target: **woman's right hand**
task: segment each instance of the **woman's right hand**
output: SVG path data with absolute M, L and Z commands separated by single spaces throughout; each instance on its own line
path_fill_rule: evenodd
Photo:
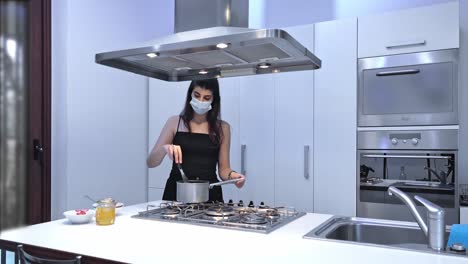
M 167 144 L 163 146 L 163 147 L 170 159 L 175 161 L 175 163 L 180 164 L 182 163 L 182 151 L 180 146 L 179 145 Z

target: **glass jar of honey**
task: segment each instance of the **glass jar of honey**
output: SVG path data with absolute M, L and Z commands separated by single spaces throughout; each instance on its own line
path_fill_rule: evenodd
M 115 220 L 115 210 L 116 204 L 114 200 L 112 199 L 105 199 L 98 201 L 96 209 L 96 224 L 99 225 L 110 225 L 114 224 Z

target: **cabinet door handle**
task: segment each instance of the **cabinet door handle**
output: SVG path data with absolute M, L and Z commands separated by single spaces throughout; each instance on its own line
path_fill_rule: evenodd
M 363 157 L 366 158 L 397 158 L 416 159 L 451 159 L 451 157 L 449 156 L 440 156 L 436 155 L 430 156 L 418 155 L 420 156 L 408 155 L 389 155 L 371 154 L 364 154 Z
M 426 40 L 418 40 L 414 41 L 415 40 L 411 41 L 405 41 L 392 43 L 386 46 L 387 49 L 400 48 L 402 48 L 410 46 L 415 46 L 424 45 L 426 44 Z
M 385 76 L 401 75 L 416 74 L 420 72 L 420 70 L 418 69 L 407 69 L 407 70 L 389 71 L 384 71 L 376 73 L 376 76 L 380 76 L 378 77 Z
M 246 146 L 247 145 L 243 144 L 241 146 L 241 173 L 242 175 L 246 175 L 245 162 L 245 156 Z
M 305 179 L 309 179 L 310 178 L 309 171 L 309 157 L 310 147 L 309 145 L 305 145 L 304 148 L 304 177 Z
M 34 156 L 34 160 L 36 160 L 40 163 L 41 167 L 43 165 L 44 155 L 44 148 L 42 144 L 41 146 L 39 139 L 33 139 Z

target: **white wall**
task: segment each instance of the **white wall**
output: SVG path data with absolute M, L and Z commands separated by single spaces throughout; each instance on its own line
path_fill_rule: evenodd
M 99 65 L 93 61 L 96 53 L 131 47 L 136 43 L 173 33 L 174 1 L 130 0 L 83 0 L 79 1 L 63 0 L 53 0 L 52 5 L 52 79 L 52 106 L 53 110 L 52 123 L 52 218 L 60 217 L 61 212 L 67 209 L 90 206 L 90 202 L 82 196 L 87 194 L 95 198 L 111 196 L 127 204 L 142 202 L 146 200 L 147 172 L 146 168 L 148 119 L 148 78 Z
M 265 14 L 266 27 L 270 28 L 275 27 L 279 28 L 305 24 L 310 24 L 322 21 L 331 20 L 334 18 L 334 1 L 328 0 L 269 0 L 266 1 Z
M 68 6 L 68 1 L 58 1 L 52 1 L 52 39 L 51 43 L 52 55 L 52 119 L 51 129 L 52 147 L 51 155 L 52 165 L 51 186 L 52 190 L 51 209 L 52 218 L 57 218 L 60 214 L 67 206 L 67 178 L 66 174 L 67 162 L 67 138 L 68 134 L 67 129 L 67 63 L 66 59 L 67 55 L 67 48 L 66 41 Z

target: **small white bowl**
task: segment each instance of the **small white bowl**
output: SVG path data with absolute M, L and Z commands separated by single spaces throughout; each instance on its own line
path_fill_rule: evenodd
M 79 209 L 77 210 L 70 210 L 63 213 L 64 215 L 71 223 L 76 224 L 82 224 L 87 223 L 91 221 L 95 213 L 95 211 L 94 210 L 86 209 Z M 84 214 L 82 213 L 85 212 Z

